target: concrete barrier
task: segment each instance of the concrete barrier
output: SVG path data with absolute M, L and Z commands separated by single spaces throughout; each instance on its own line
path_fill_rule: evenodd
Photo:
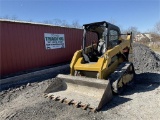
M 16 76 L 3 79 L 0 79 L 0 85 L 11 83 L 14 82 L 12 83 L 16 82 L 21 81 L 34 77 L 46 74 L 51 74 L 58 71 L 69 68 L 69 64 L 64 65 L 60 66 L 59 66 L 47 69 L 37 71 L 29 73 Z

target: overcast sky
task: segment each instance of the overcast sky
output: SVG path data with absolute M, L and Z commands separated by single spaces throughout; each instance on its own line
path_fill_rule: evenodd
M 56 19 L 65 20 L 69 23 L 73 23 L 71 22 L 77 19 L 81 26 L 82 25 L 86 23 L 96 22 L 101 21 L 114 21 L 115 24 L 125 29 L 131 26 L 135 26 L 136 27 L 142 32 L 152 29 L 156 22 L 160 21 L 160 0 L 0 0 L 0 17 L 4 17 L 7 16 L 11 17 L 15 17 L 19 20 L 22 20 L 27 21 L 31 20 L 35 22 L 42 22 L 46 20 L 51 20 Z

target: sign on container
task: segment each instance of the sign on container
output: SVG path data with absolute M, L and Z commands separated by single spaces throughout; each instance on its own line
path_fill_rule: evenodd
M 48 33 L 44 33 L 45 44 L 45 48 L 48 49 L 52 49 L 65 48 L 65 39 L 64 34 L 58 34 Z

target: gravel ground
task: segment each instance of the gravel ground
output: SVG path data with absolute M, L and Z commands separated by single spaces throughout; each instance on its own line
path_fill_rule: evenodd
M 160 52 L 159 51 L 155 51 L 155 53 L 160 55 Z
M 42 94 L 47 87 L 54 79 L 47 79 L 43 81 L 39 82 L 35 82 L 24 85 L 17 86 L 13 88 L 9 88 L 8 90 L 1 90 L 0 95 L 0 120 L 76 120 L 103 120 L 110 119 L 126 120 L 130 119 L 133 120 L 138 119 L 155 120 L 159 120 L 160 116 L 160 77 L 160 73 L 159 66 L 160 58 L 158 54 L 156 54 L 147 47 L 138 44 L 134 44 L 134 65 L 137 73 L 135 79 L 136 83 L 134 87 L 127 87 L 122 96 L 114 96 L 111 102 L 106 105 L 100 112 L 96 113 L 89 112 L 84 110 L 63 104 L 44 98 Z M 34 79 L 41 79 L 40 75 L 39 78 Z M 137 52 L 140 51 L 142 52 Z

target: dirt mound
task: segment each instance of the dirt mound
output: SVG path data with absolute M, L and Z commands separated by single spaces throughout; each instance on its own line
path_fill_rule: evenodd
M 134 56 L 133 62 L 136 72 L 137 73 L 152 72 L 160 72 L 160 55 L 157 54 L 148 47 L 144 45 L 136 43 L 134 43 L 133 46 L 133 58 Z

